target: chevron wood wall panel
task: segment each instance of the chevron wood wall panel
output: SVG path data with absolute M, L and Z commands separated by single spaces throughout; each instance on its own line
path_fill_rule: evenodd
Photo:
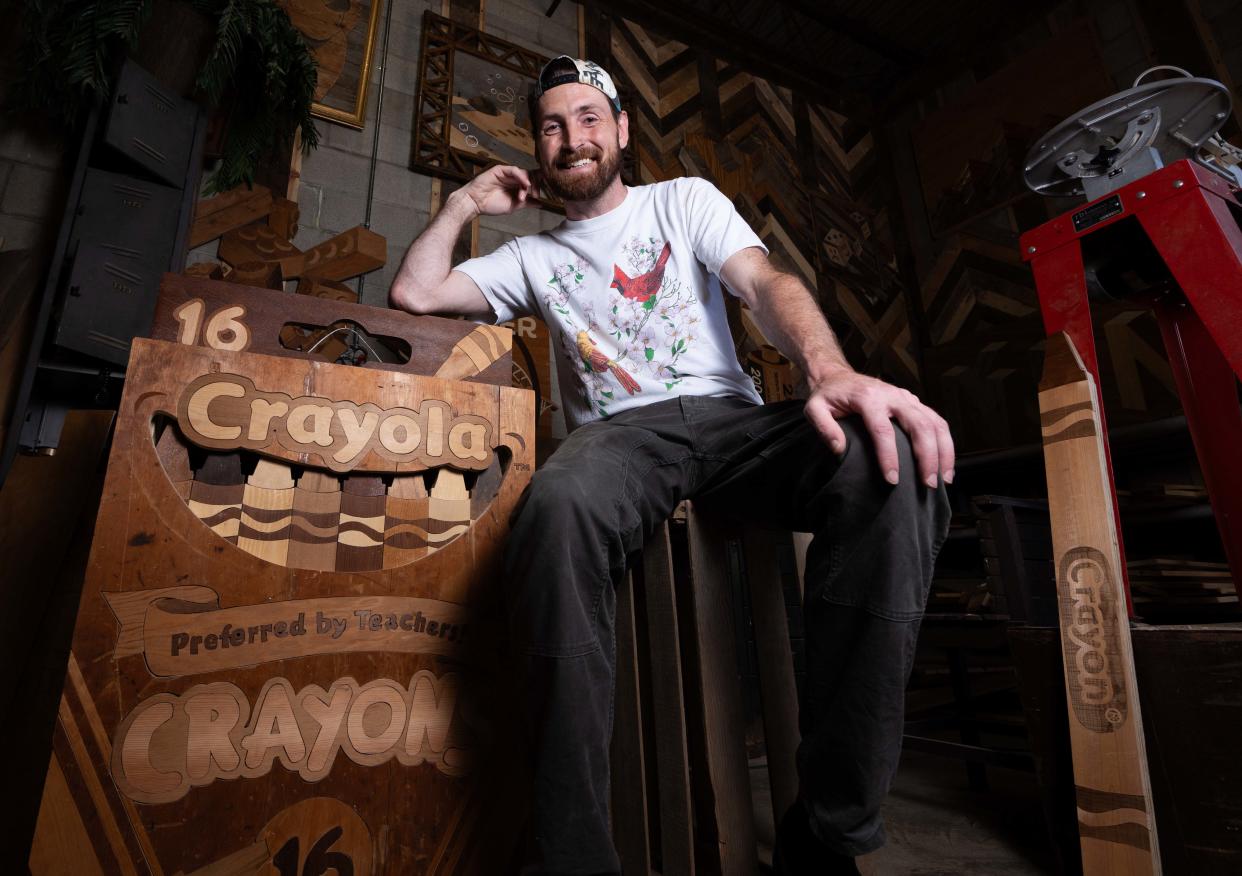
M 919 381 L 918 353 L 893 253 L 887 207 L 888 190 L 875 186 L 880 159 L 872 132 L 822 105 L 802 104 L 791 91 L 628 20 L 608 18 L 606 48 L 608 65 L 629 93 L 628 107 L 638 182 L 647 183 L 689 174 L 710 179 L 726 194 L 769 247 L 779 267 L 802 276 L 818 296 L 853 363 L 917 389 Z
M 931 341 L 926 354 L 928 372 L 936 375 L 928 394 L 953 425 L 960 449 L 981 450 L 1039 441 L 1038 408 L 1035 402 L 1045 336 L 1032 276 L 1021 260 L 1015 241 L 1001 233 L 958 233 L 945 238 L 935 261 L 923 273 L 920 297 Z M 1179 413 L 1179 404 L 1159 333 L 1150 313 L 1132 304 L 1098 301 L 1092 307 L 1102 377 L 1101 385 L 1111 427 L 1121 426 Z

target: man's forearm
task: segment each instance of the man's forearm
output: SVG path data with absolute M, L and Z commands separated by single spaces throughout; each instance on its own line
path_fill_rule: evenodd
M 391 304 L 412 312 L 428 312 L 436 309 L 436 302 L 428 300 L 429 293 L 442 284 L 452 268 L 452 251 L 463 229 L 478 215 L 478 209 L 473 200 L 460 189 L 451 194 L 430 224 L 412 243 L 406 253 L 390 290 Z
M 774 273 L 756 297 L 752 310 L 759 326 L 770 342 L 799 366 L 812 386 L 843 370 L 852 371 L 834 334 L 809 291 L 799 279 L 790 274 Z

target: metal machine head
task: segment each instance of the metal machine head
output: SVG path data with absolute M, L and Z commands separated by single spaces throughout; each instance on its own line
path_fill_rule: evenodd
M 1153 67 L 1137 77 L 1133 87 L 1089 106 L 1066 119 L 1033 145 L 1024 162 L 1024 179 L 1028 187 L 1039 194 L 1059 197 L 1085 195 L 1090 201 L 1178 160 L 1190 158 L 1229 179 L 1232 183 L 1242 185 L 1242 174 L 1231 159 L 1238 156 L 1238 151 L 1214 136 L 1229 117 L 1232 103 L 1227 89 L 1215 80 L 1194 77 L 1178 67 Z M 1141 81 L 1155 70 L 1173 70 L 1182 76 L 1146 83 Z

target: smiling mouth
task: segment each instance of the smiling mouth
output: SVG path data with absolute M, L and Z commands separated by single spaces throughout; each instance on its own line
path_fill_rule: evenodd
M 595 159 L 589 158 L 583 158 L 572 162 L 566 163 L 560 165 L 561 169 L 570 170 L 589 166 L 595 164 Z
M 194 515 L 217 535 L 249 554 L 284 567 L 328 571 L 374 571 L 402 566 L 441 550 L 469 531 L 490 508 L 506 477 L 513 452 L 504 446 L 494 448 L 493 464 L 483 471 L 460 472 L 445 465 L 414 472 L 342 473 L 260 457 L 252 451 L 214 452 L 193 446 L 171 419 L 159 414 L 152 423 L 152 437 L 157 455 L 170 482 Z

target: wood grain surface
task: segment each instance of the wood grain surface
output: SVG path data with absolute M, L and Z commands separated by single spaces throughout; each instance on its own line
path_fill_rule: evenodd
M 472 322 L 428 316 L 415 316 L 398 311 L 272 290 L 254 289 L 208 279 L 167 274 L 163 278 L 151 334 L 153 338 L 209 347 L 306 358 L 317 358 L 282 345 L 280 332 L 288 323 L 319 328 L 345 322 L 355 324 L 373 336 L 397 338 L 408 352 L 408 361 L 400 361 L 395 354 L 381 361 L 367 361 L 363 367 L 433 376 L 450 362 L 484 362 L 478 355 L 457 354 L 457 346 L 480 328 L 487 328 L 485 344 L 470 343 L 486 350 L 491 358 L 484 367 L 464 368 L 454 363 L 450 379 L 507 386 L 512 384 L 511 332 L 504 328 L 479 326 Z
M 258 185 L 251 187 L 241 186 L 197 202 L 188 243 L 189 248 L 197 247 L 229 232 L 255 222 L 272 212 L 274 203 L 271 191 L 264 186 Z M 284 235 L 287 239 L 292 235 Z
M 681 670 L 681 651 L 668 523 L 664 523 L 656 531 L 643 550 L 643 573 L 651 663 L 656 669 L 651 676 L 651 702 L 655 717 L 655 758 L 657 763 L 663 869 L 666 876 L 691 876 L 694 872 L 693 820 L 687 744 L 687 731 Z
M 293 275 L 286 272 L 286 276 L 304 276 L 333 281 L 344 280 L 380 268 L 385 264 L 387 253 L 387 243 L 384 237 L 362 226 L 356 226 L 306 251 Z
M 1084 874 L 1130 876 L 1161 873 L 1155 821 L 1111 493 L 1101 433 L 1098 396 L 1094 382 L 1065 332 L 1049 337 L 1039 399 L 1050 509 L 1074 773 Z
M 31 865 L 31 873 L 302 873 L 306 872 L 502 874 L 512 871 L 523 826 L 523 758 L 516 746 L 512 676 L 501 659 L 498 572 L 502 538 L 535 459 L 533 394 L 519 389 L 141 338 L 134 343 L 82 598 Z M 370 411 L 417 410 L 430 400 L 446 402 L 449 418 L 473 415 L 492 424 L 493 499 L 465 517 L 465 531 L 433 553 L 416 554 L 399 567 L 352 572 L 337 567 L 344 520 L 385 521 L 391 497 L 432 503 L 426 480 L 438 482 L 442 501 L 467 509 L 491 463 L 472 473 L 393 462 L 368 451 L 349 472 L 329 471 L 314 453 L 283 446 L 203 449 L 189 444 L 192 427 L 179 421 L 179 398 L 196 379 L 241 375 L 262 390 Z M 224 510 L 233 531 L 217 532 L 194 502 Z M 375 544 L 349 546 L 384 556 L 390 547 L 381 521 Z

